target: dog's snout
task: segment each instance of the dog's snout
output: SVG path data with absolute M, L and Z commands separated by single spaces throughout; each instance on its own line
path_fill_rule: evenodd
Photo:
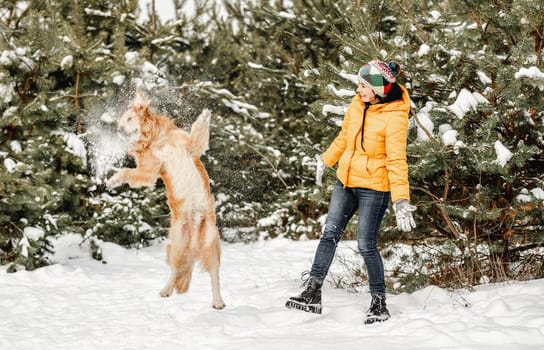
M 125 137 L 129 135 L 130 134 L 126 128 L 121 125 L 120 124 L 117 128 L 117 133 L 123 137 Z

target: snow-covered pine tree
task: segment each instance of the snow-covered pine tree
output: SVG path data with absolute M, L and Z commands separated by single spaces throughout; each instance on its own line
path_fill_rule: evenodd
M 325 209 L 320 200 L 320 192 L 314 185 L 315 155 L 321 152 L 312 134 L 324 129 L 315 122 L 315 116 L 307 110 L 308 105 L 320 97 L 316 87 L 304 83 L 305 66 L 317 63 L 318 58 L 329 50 L 334 50 L 334 46 L 322 45 L 329 38 L 316 27 L 308 27 L 297 20 L 297 8 L 290 2 L 270 2 L 252 4 L 243 2 L 228 7 L 230 17 L 236 19 L 233 28 L 225 27 L 225 43 L 232 36 L 237 49 L 233 56 L 240 63 L 228 72 L 233 72 L 224 83 L 240 102 L 249 101 L 244 108 L 246 115 L 231 130 L 236 152 L 228 156 L 238 165 L 231 173 L 231 179 L 240 179 L 247 189 L 242 197 L 252 201 L 258 230 L 270 236 L 282 235 L 297 238 L 303 235 L 314 238 L 320 230 L 318 220 Z M 230 108 L 236 110 L 240 105 L 235 103 Z M 241 130 L 245 133 L 239 136 L 235 134 Z M 239 169 L 243 169 L 241 179 Z
M 99 105 L 105 108 L 104 103 L 119 94 L 124 89 L 122 76 L 130 71 L 125 62 L 124 43 L 125 32 L 134 22 L 135 1 L 129 1 L 116 4 L 81 1 L 35 2 L 16 1 L 0 8 L 2 16 L 0 44 L 0 80 L 1 92 L 0 107 L 1 155 L 4 165 L 0 174 L 1 179 L 0 256 L 2 263 L 12 263 L 10 270 L 21 266 L 32 269 L 45 263 L 49 237 L 67 232 L 87 232 L 88 227 L 97 228 L 93 215 L 98 212 L 103 213 L 104 206 L 92 198 L 99 188 L 91 180 L 91 169 L 85 144 L 89 138 L 88 125 L 93 122 L 91 116 Z M 153 206 L 148 203 L 142 205 L 144 216 L 153 216 Z M 132 233 L 132 243 L 141 241 L 140 237 Z M 130 223 L 135 224 L 145 220 L 141 216 Z M 112 240 L 125 241 L 117 236 L 112 235 Z
M 48 247 L 47 236 L 61 232 L 71 220 L 70 212 L 77 213 L 80 204 L 78 195 L 87 182 L 77 175 L 85 169 L 85 155 L 70 126 L 69 116 L 63 114 L 65 101 L 53 102 L 51 92 L 58 82 L 55 73 L 58 69 L 60 58 L 57 48 L 63 46 L 57 29 L 62 27 L 62 19 L 42 3 L 27 7 L 15 1 L 13 10 L 3 19 L 0 42 L 0 72 L 2 88 L 0 129 L 2 134 L 0 145 L 4 167 L 0 173 L 1 214 L 0 225 L 0 252 L 2 263 L 13 262 L 12 269 L 18 264 L 30 269 L 43 265 Z
M 413 71 L 413 87 L 420 97 L 417 111 L 418 135 L 410 150 L 413 159 L 412 176 L 416 198 L 427 205 L 420 205 L 420 233 L 437 234 L 450 239 L 460 252 L 459 258 L 437 275 L 439 279 L 471 284 L 489 280 L 500 280 L 527 273 L 527 278 L 543 274 L 541 268 L 529 261 L 541 254 L 537 248 L 542 240 L 542 136 L 544 130 L 541 123 L 543 102 L 539 97 L 538 81 L 518 73 L 526 68 L 542 65 L 542 54 L 535 43 L 542 34 L 541 4 L 521 1 L 510 4 L 498 2 L 451 2 L 435 4 L 416 17 L 415 21 L 423 30 L 420 36 L 423 40 L 411 55 Z M 425 67 L 424 72 L 417 67 Z
M 122 189 L 110 194 L 93 177 L 93 155 L 81 151 L 81 139 L 91 143 L 94 126 L 106 131 L 136 85 L 149 87 L 157 110 L 173 114 L 179 126 L 187 126 L 204 106 L 214 109 L 211 150 L 205 158 L 217 197 L 219 222 L 228 227 L 253 226 L 253 232 L 313 237 L 319 236 L 319 218 L 326 211 L 328 190 L 314 187 L 314 157 L 330 143 L 356 87 L 352 80 L 359 67 L 370 59 L 397 60 L 404 69 L 399 80 L 409 88 L 414 104 L 409 151 L 413 200 L 418 206 L 418 229 L 413 235 L 398 235 L 391 219 L 384 225 L 390 239 L 430 240 L 451 249 L 439 266 L 423 256 L 416 257 L 435 282 L 452 281 L 467 283 L 513 276 L 541 276 L 542 195 L 542 5 L 537 2 L 410 1 L 380 2 L 303 0 L 248 3 L 239 0 L 225 5 L 230 17 L 221 17 L 210 5 L 199 1 L 196 19 L 186 18 L 178 11 L 175 23 L 164 23 L 159 20 L 137 23 L 137 0 L 110 3 L 82 0 L 50 2 L 11 1 L 0 5 L 1 36 L 0 41 L 0 158 L 3 162 L 0 173 L 0 258 L 3 264 L 30 255 L 17 262 L 31 268 L 40 265 L 47 246 L 45 236 L 68 230 L 129 245 L 161 235 L 161 221 L 167 219 L 162 191 Z M 326 175 L 325 186 L 335 179 L 331 170 Z M 427 282 L 426 276 L 415 279 L 419 286 Z

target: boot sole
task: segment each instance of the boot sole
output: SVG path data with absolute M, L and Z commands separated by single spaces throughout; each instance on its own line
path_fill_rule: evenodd
M 311 313 L 320 314 L 322 313 L 322 308 L 321 304 L 303 304 L 292 300 L 288 300 L 285 305 L 288 309 L 294 309 L 302 311 Z
M 364 324 L 366 325 L 376 323 L 383 322 L 389 319 L 391 317 L 389 316 L 386 315 L 382 316 L 371 316 L 365 319 Z

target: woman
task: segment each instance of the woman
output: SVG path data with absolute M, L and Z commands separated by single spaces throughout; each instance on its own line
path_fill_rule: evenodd
M 341 131 L 328 148 L 318 159 L 318 184 L 324 167 L 331 167 L 338 162 L 337 181 L 334 188 L 323 233 L 316 251 L 306 288 L 300 295 L 288 299 L 286 307 L 321 314 L 321 287 L 330 267 L 338 243 L 349 220 L 358 210 L 357 241 L 359 250 L 364 259 L 368 274 L 371 303 L 366 315 L 365 324 L 388 320 L 390 316 L 386 306 L 384 272 L 382 259 L 377 247 L 377 237 L 381 222 L 390 199 L 392 201 L 398 228 L 404 231 L 409 231 L 416 227 L 412 214 L 417 208 L 410 204 L 406 147 L 410 99 L 405 88 L 395 82 L 400 69 L 399 65 L 393 62 L 387 63 L 375 60 L 363 66 L 358 73 L 359 83 L 356 95 L 348 107 L 342 125 Z

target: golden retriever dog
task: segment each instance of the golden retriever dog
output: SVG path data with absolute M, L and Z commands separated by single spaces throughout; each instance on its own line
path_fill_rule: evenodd
M 169 231 L 169 241 L 166 252 L 167 262 L 171 269 L 171 276 L 160 293 L 161 297 L 170 297 L 174 289 L 179 293 L 187 292 L 191 280 L 194 262 L 199 261 L 211 277 L 213 308 L 222 309 L 225 305 L 220 293 L 219 273 L 220 257 L 220 242 L 219 233 L 216 223 L 214 198 L 211 191 L 208 175 L 199 157 L 209 148 L 209 129 L 211 114 L 209 110 L 204 110 L 193 124 L 189 133 L 177 127 L 169 117 L 153 114 L 145 97 L 138 91 L 130 109 L 124 113 L 118 123 L 118 131 L 129 143 L 137 164 L 136 168 L 121 168 L 105 183 L 109 189 L 126 183 L 133 188 L 144 186 L 154 186 L 158 178 L 162 179 L 166 190 L 171 216 Z

